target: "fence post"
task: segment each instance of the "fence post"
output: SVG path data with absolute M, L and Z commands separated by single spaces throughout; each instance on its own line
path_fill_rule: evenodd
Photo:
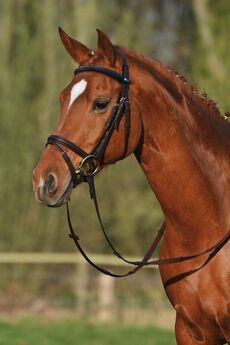
M 99 308 L 98 317 L 100 321 L 109 321 L 114 318 L 114 278 L 103 274 L 99 274 L 98 279 L 98 300 Z
M 88 269 L 87 264 L 83 263 L 79 263 L 77 266 L 76 273 L 74 276 L 74 290 L 76 298 L 76 310 L 80 318 L 81 317 L 85 317 L 87 313 L 87 292 L 88 278 L 89 280 L 88 273 Z

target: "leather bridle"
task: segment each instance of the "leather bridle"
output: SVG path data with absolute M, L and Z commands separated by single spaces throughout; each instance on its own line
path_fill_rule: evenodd
M 55 146 L 58 151 L 62 154 L 63 158 L 68 166 L 70 171 L 73 185 L 75 187 L 78 183 L 80 176 L 85 178 L 88 175 L 95 175 L 100 164 L 103 160 L 104 153 L 107 146 L 114 131 L 118 129 L 122 116 L 124 116 L 125 122 L 124 148 L 120 159 L 124 158 L 127 152 L 130 129 L 130 108 L 128 94 L 130 80 L 129 79 L 129 71 L 125 56 L 122 53 L 122 69 L 123 73 L 121 74 L 115 71 L 99 66 L 79 66 L 74 72 L 75 75 L 83 72 L 94 72 L 106 75 L 114 79 L 122 84 L 122 89 L 115 104 L 114 104 L 110 115 L 105 126 L 103 133 L 93 152 L 89 153 L 86 152 L 81 148 L 72 142 L 58 135 L 52 135 L 48 137 L 47 144 L 51 144 Z M 73 152 L 78 155 L 83 159 L 80 164 L 77 170 L 76 170 L 66 152 L 62 148 L 63 145 Z
M 79 238 L 75 232 L 71 221 L 68 201 L 66 202 L 68 223 L 70 232 L 69 236 L 73 239 L 79 251 L 89 264 L 104 274 L 115 277 L 124 277 L 135 273 L 143 267 L 151 265 L 166 265 L 181 262 L 195 258 L 205 254 L 210 253 L 204 264 L 200 268 L 209 262 L 230 239 L 230 231 L 224 237 L 224 238 L 213 246 L 199 253 L 193 255 L 155 260 L 150 259 L 164 234 L 165 230 L 165 223 L 162 225 L 148 250 L 141 261 L 132 261 L 125 258 L 116 250 L 105 230 L 101 217 L 98 205 L 94 181 L 94 177 L 100 165 L 103 161 L 104 154 L 111 137 L 115 130 L 118 130 L 121 119 L 124 117 L 125 130 L 124 139 L 124 148 L 120 159 L 124 158 L 127 153 L 130 133 L 130 107 L 128 95 L 130 81 L 129 76 L 129 70 L 125 55 L 119 52 L 122 62 L 122 74 L 107 68 L 92 65 L 78 67 L 74 72 L 75 75 L 84 72 L 94 72 L 103 74 L 114 79 L 123 86 L 116 102 L 113 106 L 111 113 L 106 123 L 102 136 L 92 152 L 88 153 L 80 147 L 62 136 L 56 135 L 52 135 L 48 137 L 47 144 L 53 145 L 60 153 L 68 166 L 71 176 L 70 184 L 73 188 L 82 181 L 88 183 L 90 196 L 93 201 L 97 215 L 104 237 L 115 255 L 126 263 L 134 266 L 134 268 L 123 274 L 117 274 L 99 266 L 93 262 L 87 255 L 79 243 Z M 67 153 L 62 147 L 65 147 L 82 158 L 82 160 L 77 170 L 73 164 Z

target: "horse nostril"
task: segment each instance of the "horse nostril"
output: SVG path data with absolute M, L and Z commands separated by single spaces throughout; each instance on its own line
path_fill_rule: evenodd
M 50 173 L 48 176 L 48 177 L 45 183 L 45 187 L 50 194 L 54 192 L 55 191 L 57 187 L 57 183 L 55 175 L 54 175 Z

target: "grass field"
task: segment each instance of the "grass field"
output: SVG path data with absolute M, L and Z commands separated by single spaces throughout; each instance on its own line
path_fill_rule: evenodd
M 6 322 L 0 321 L 0 345 L 71 345 L 75 344 L 80 345 L 159 345 L 176 345 L 173 333 L 169 331 L 158 329 L 154 327 L 142 327 L 114 325 L 98 325 L 76 322 L 72 320 L 58 321 L 47 321 L 35 319 L 26 319 L 14 322 Z

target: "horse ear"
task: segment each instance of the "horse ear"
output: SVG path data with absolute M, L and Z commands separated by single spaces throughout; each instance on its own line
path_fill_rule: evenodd
M 115 64 L 116 55 L 114 47 L 109 38 L 104 32 L 98 29 L 97 28 L 98 38 L 98 50 L 107 58 L 111 65 L 112 66 L 116 65 Z
M 59 33 L 63 44 L 68 52 L 74 60 L 76 62 L 79 64 L 84 60 L 91 50 L 88 48 L 83 44 L 75 40 L 66 34 L 63 29 L 59 27 Z

